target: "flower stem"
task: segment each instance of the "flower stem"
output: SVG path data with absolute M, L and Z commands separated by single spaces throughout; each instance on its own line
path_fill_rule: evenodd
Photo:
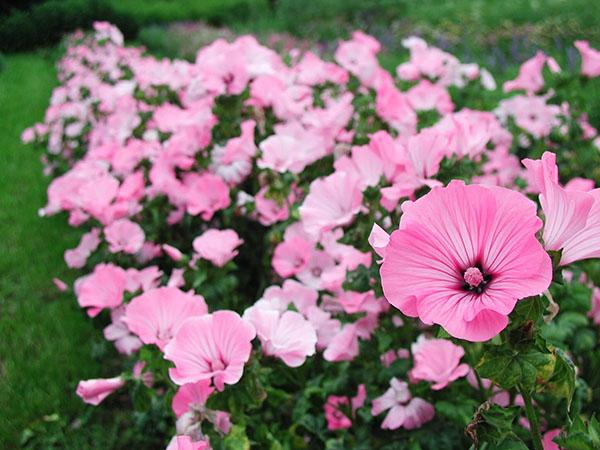
M 530 429 L 532 440 L 534 450 L 543 450 L 541 435 L 540 433 L 537 415 L 533 407 L 531 395 L 528 390 L 524 389 L 520 389 L 520 392 L 523 398 L 525 406 L 526 414 L 530 425 Z

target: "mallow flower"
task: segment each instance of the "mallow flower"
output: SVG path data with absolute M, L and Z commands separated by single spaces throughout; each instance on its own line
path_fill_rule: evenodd
M 210 314 L 190 318 L 184 322 L 177 332 L 175 336 L 164 349 L 165 358 L 173 362 L 176 366 L 168 371 L 172 380 L 178 385 L 212 379 L 215 386 L 221 392 L 224 388 L 224 384 L 235 384 L 242 378 L 244 364 L 249 360 L 252 347 L 251 342 L 256 335 L 254 327 L 233 311 L 221 310 Z
M 110 379 L 93 379 L 80 381 L 75 392 L 84 402 L 95 406 L 102 402 L 110 394 L 124 386 L 125 382 L 122 377 L 118 376 Z
M 464 354 L 464 349 L 448 340 L 444 339 L 427 339 L 425 336 L 421 335 L 411 348 L 414 360 L 414 367 L 409 373 L 410 380 L 416 382 L 422 380 L 429 381 L 435 383 L 430 387 L 434 390 L 438 390 L 442 389 L 455 380 L 466 375 L 469 371 L 469 366 L 464 363 L 460 364 L 460 360 Z
M 425 324 L 440 324 L 451 336 L 471 341 L 484 341 L 492 338 L 508 325 L 508 316 L 520 299 L 541 294 L 547 289 L 552 279 L 552 265 L 549 257 L 535 236 L 543 224 L 537 216 L 535 204 L 518 192 L 494 186 L 468 185 L 456 180 L 444 188 L 435 188 L 417 201 L 403 203 L 399 229 L 392 233 L 381 269 L 382 286 L 386 299 L 406 315 L 420 318 Z
M 208 314 L 208 309 L 203 297 L 199 295 L 195 295 L 191 292 L 186 293 L 175 287 L 161 287 L 159 288 L 151 289 L 136 297 L 126 306 L 126 312 L 124 320 L 130 330 L 134 333 L 146 344 L 156 344 L 162 351 L 187 318 Z

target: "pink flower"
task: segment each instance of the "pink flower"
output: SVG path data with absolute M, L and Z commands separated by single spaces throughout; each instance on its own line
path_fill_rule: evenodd
M 288 203 L 293 203 L 294 199 L 294 195 L 292 194 L 280 204 L 277 200 L 265 197 L 269 188 L 263 186 L 254 197 L 256 210 L 258 214 L 258 219 L 261 224 L 265 226 L 268 226 L 278 222 L 286 220 L 289 216 L 289 210 Z
M 339 226 L 348 225 L 361 208 L 362 194 L 358 186 L 357 180 L 352 178 L 344 172 L 335 172 L 331 175 L 313 181 L 310 186 L 310 191 L 299 210 L 304 229 L 312 236 L 318 237 L 322 231 L 327 231 Z
M 97 405 L 103 401 L 110 394 L 124 386 L 125 382 L 120 376 L 108 379 L 95 379 L 80 381 L 76 390 L 76 394 L 86 403 L 93 405 Z
M 526 166 L 531 183 L 540 192 L 539 199 L 544 213 L 545 221 L 543 236 L 545 248 L 549 250 L 562 250 L 560 265 L 566 265 L 578 260 L 600 256 L 600 190 L 593 190 L 589 192 L 573 190 L 568 190 L 560 186 L 558 182 L 558 169 L 555 162 L 557 156 L 550 152 L 545 152 L 540 160 L 525 159 L 522 163 Z
M 64 254 L 64 258 L 69 268 L 80 268 L 84 267 L 89 257 L 96 249 L 100 243 L 100 229 L 94 228 L 89 232 L 84 234 L 81 238 L 80 242 L 76 248 L 72 249 L 66 250 Z
M 542 442 L 543 450 L 560 450 L 560 447 L 554 442 L 554 438 L 558 437 L 561 433 L 561 429 L 557 428 L 558 429 L 553 429 L 546 432 L 543 436 Z
M 225 182 L 218 176 L 208 172 L 199 175 L 195 173 L 188 173 L 184 178 L 183 182 L 186 188 L 187 212 L 192 215 L 201 215 L 202 219 L 208 221 L 213 217 L 214 213 L 229 206 L 230 202 L 229 188 Z
M 166 450 L 210 450 L 210 445 L 206 440 L 193 441 L 191 437 L 186 435 L 182 435 L 178 436 L 174 436 L 168 446 Z
M 133 299 L 126 307 L 126 314 L 124 320 L 130 330 L 134 333 L 146 344 L 156 344 L 162 351 L 177 332 L 186 319 L 207 314 L 208 309 L 203 297 L 190 292 L 186 293 L 174 287 L 162 287 L 149 290 Z
M 326 417 L 328 429 L 332 431 L 342 429 L 349 429 L 352 425 L 352 420 L 346 414 L 350 414 L 353 418 L 357 410 L 363 406 L 366 399 L 366 389 L 364 384 L 358 385 L 358 390 L 356 396 L 350 399 L 348 396 L 338 396 L 330 395 L 327 399 L 327 401 L 324 406 L 325 417 Z
M 469 367 L 466 363 L 459 364 L 461 359 L 464 354 L 464 349 L 460 346 L 454 344 L 450 341 L 445 339 L 428 339 L 421 335 L 415 344 L 412 345 L 412 351 L 414 359 L 414 367 L 410 372 L 409 376 L 411 380 L 417 382 L 421 380 L 433 382 L 432 389 L 437 390 L 442 389 L 455 380 L 466 375 L 469 371 Z
M 200 380 L 202 381 L 182 385 L 177 391 L 172 400 L 172 409 L 178 419 L 180 417 L 185 413 L 192 409 L 199 409 L 199 407 L 203 407 L 211 394 L 213 393 L 214 389 L 211 385 L 210 380 Z
M 117 308 L 122 302 L 127 280 L 126 273 L 123 269 L 112 264 L 98 264 L 92 273 L 84 278 L 80 279 L 76 284 L 76 292 L 79 305 L 84 308 L 88 308 L 87 312 L 90 317 L 95 317 L 103 308 Z
M 380 257 L 385 258 L 385 250 L 388 245 L 390 240 L 390 236 L 385 230 L 375 223 L 373 226 L 370 234 L 368 240 L 369 243 L 373 249 Z
M 314 355 L 317 338 L 316 332 L 312 325 L 299 313 L 292 311 L 286 311 L 282 313 L 276 310 L 255 305 L 244 312 L 243 318 L 254 326 L 262 347 L 264 354 L 279 357 L 287 365 L 291 367 L 298 367 L 303 364 L 307 356 Z
M 167 256 L 173 260 L 173 261 L 178 262 L 182 260 L 183 259 L 183 255 L 181 251 L 175 247 L 167 244 L 163 244 L 162 249 Z
M 575 42 L 575 46 L 579 51 L 581 55 L 582 60 L 581 71 L 582 75 L 592 78 L 600 76 L 600 51 L 597 50 L 591 47 L 587 41 L 580 40 Z
M 538 51 L 535 56 L 524 62 L 520 67 L 518 76 L 513 80 L 505 82 L 503 86 L 504 93 L 516 90 L 524 90 L 531 95 L 544 87 L 544 79 L 542 74 L 542 70 L 547 60 L 546 56 L 543 52 Z
M 171 379 L 179 385 L 211 379 L 218 390 L 223 390 L 225 384 L 236 384 L 242 376 L 244 365 L 249 359 L 252 347 L 251 342 L 256 334 L 253 326 L 240 318 L 238 314 L 231 311 L 221 310 L 214 313 L 188 319 L 179 329 L 175 336 L 164 349 L 165 358 L 174 362 L 175 368 L 169 371 Z
M 402 427 L 408 430 L 415 429 L 432 420 L 435 414 L 434 407 L 423 399 L 416 397 L 411 399 L 411 395 L 406 382 L 393 378 L 390 382 L 390 388 L 381 396 L 373 400 L 372 408 L 371 412 L 373 416 L 378 415 L 387 410 L 389 411 L 381 426 L 382 429 L 394 430 Z
M 506 327 L 509 314 L 519 299 L 540 294 L 549 287 L 552 277 L 551 260 L 535 237 L 542 221 L 536 216 L 535 204 L 518 192 L 502 188 L 475 185 L 465 186 L 462 182 L 452 181 L 447 188 L 436 188 L 415 202 L 405 202 L 399 229 L 392 234 L 381 269 L 382 286 L 386 299 L 408 316 L 418 317 L 427 324 L 439 324 L 454 337 L 474 341 L 486 341 Z
M 111 319 L 112 323 L 104 328 L 103 333 L 105 338 L 109 341 L 113 341 L 116 348 L 120 353 L 129 356 L 138 351 L 142 347 L 143 343 L 138 337 L 131 333 L 124 320 L 125 310 L 125 306 L 123 305 L 111 310 Z
M 210 229 L 194 239 L 193 244 L 194 250 L 199 254 L 201 258 L 208 260 L 217 266 L 222 267 L 239 253 L 236 248 L 244 242 L 242 241 L 234 230 L 224 230 Z
M 309 262 L 312 253 L 313 245 L 300 237 L 295 236 L 285 240 L 276 246 L 273 255 L 272 265 L 276 273 L 280 276 L 285 278 L 295 275 L 305 269 Z
M 142 229 L 138 224 L 126 219 L 120 219 L 113 222 L 103 230 L 107 241 L 109 244 L 109 250 L 113 253 L 123 252 L 133 254 L 139 251 L 144 243 L 145 237 L 144 231 Z
M 346 324 L 330 341 L 323 354 L 324 359 L 329 362 L 350 361 L 354 359 L 359 353 L 358 331 L 356 324 Z
M 65 282 L 60 279 L 56 277 L 52 279 L 52 280 L 57 289 L 61 292 L 64 292 L 68 290 L 68 286 Z

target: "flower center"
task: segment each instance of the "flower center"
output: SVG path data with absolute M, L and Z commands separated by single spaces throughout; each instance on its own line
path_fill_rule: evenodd
M 469 267 L 464 271 L 463 276 L 465 282 L 464 286 L 465 290 L 481 294 L 485 288 L 488 284 L 491 278 L 489 275 L 483 273 L 481 269 L 477 267 Z

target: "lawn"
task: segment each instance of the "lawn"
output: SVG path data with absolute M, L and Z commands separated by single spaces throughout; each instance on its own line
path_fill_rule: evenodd
M 60 216 L 42 220 L 37 215 L 37 210 L 44 205 L 48 180 L 42 177 L 38 155 L 20 143 L 19 136 L 23 129 L 34 121 L 42 118 L 53 87 L 57 82 L 54 67 L 54 58 L 51 54 L 33 53 L 5 57 L 0 79 L 0 160 L 3 174 L 0 178 L 0 311 L 0 393 L 0 448 L 10 448 L 16 445 L 26 427 L 36 427 L 36 421 L 51 421 L 58 418 L 52 414 L 71 416 L 82 411 L 81 402 L 71 394 L 78 380 L 98 373 L 99 365 L 91 356 L 91 344 L 98 334 L 89 321 L 83 320 L 81 312 L 69 294 L 60 294 L 52 283 L 52 277 L 65 275 L 65 266 L 62 260 L 63 250 L 77 243 L 77 231 L 71 229 Z

